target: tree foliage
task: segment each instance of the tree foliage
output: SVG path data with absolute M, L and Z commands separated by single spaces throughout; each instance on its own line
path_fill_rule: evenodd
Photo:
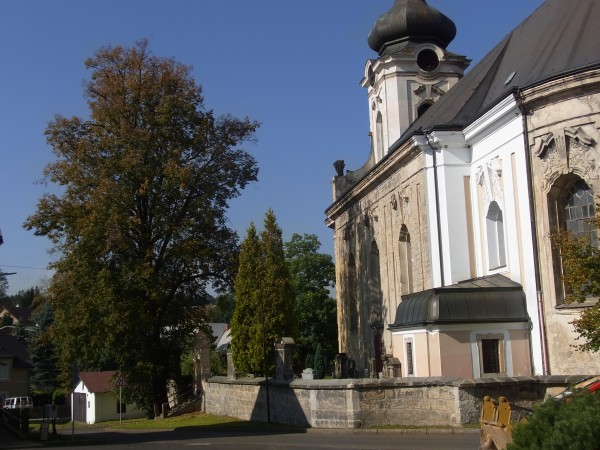
M 8 282 L 6 275 L 2 274 L 0 274 L 0 304 L 2 304 L 6 302 L 7 298 L 7 293 L 9 285 Z
M 8 297 L 10 304 L 21 307 L 28 307 L 32 306 L 35 298 L 39 293 L 39 289 L 36 287 L 31 287 L 27 289 L 19 291 L 15 294 Z
M 298 323 L 298 334 L 296 342 L 299 361 L 305 361 L 307 355 L 316 353 L 317 345 L 321 345 L 323 356 L 331 361 L 338 350 L 337 309 L 335 300 L 330 295 L 330 288 L 334 287 L 335 273 L 335 267 L 331 255 L 319 253 L 321 244 L 315 234 L 293 234 L 289 242 L 285 243 L 286 258 L 290 272 L 295 294 L 295 307 Z
M 47 297 L 39 291 L 34 301 L 32 315 L 32 321 L 35 325 L 35 329 L 32 334 L 29 341 L 29 350 L 33 367 L 31 373 L 31 383 L 34 390 L 48 392 L 52 392 L 58 385 L 58 358 L 59 350 L 51 332 L 51 326 L 53 322 L 54 316 L 51 303 Z
M 513 442 L 507 446 L 507 450 L 531 450 L 535 449 L 544 450 L 596 450 L 600 441 L 600 395 L 584 391 L 575 394 L 564 401 L 549 400 L 536 408 L 526 421 L 516 425 L 512 432 Z
M 273 211 L 269 210 L 265 217 L 263 232 L 258 235 L 254 224 L 250 225 L 245 239 L 241 246 L 239 266 L 235 284 L 235 293 L 236 299 L 231 328 L 233 357 L 236 368 L 244 372 L 270 374 L 274 367 L 274 342 L 285 336 L 295 336 L 296 328 L 293 291 L 290 282 L 290 277 L 285 258 L 281 230 L 277 224 Z
M 568 289 L 566 301 L 570 303 L 576 302 L 581 303 L 585 301 L 590 297 L 600 297 L 600 253 L 599 249 L 590 244 L 590 239 L 586 237 L 577 237 L 565 230 L 560 230 L 552 236 L 552 240 L 560 254 L 563 270 L 563 281 Z M 600 351 L 600 303 L 596 303 L 592 307 L 585 309 L 579 319 L 573 321 L 575 330 L 585 342 L 578 347 L 583 351 Z M 595 222 L 596 227 L 600 229 L 600 217 L 596 215 Z
M 83 370 L 119 369 L 128 380 L 127 400 L 148 407 L 166 400 L 166 380 L 177 377 L 180 367 L 180 357 L 203 318 L 198 306 L 207 298 L 206 290 L 209 285 L 220 287 L 229 284 L 237 248 L 237 234 L 229 228 L 225 214 L 230 199 L 236 197 L 249 182 L 256 180 L 258 169 L 254 158 L 238 146 L 252 137 L 259 124 L 250 120 L 216 116 L 205 108 L 200 86 L 194 81 L 190 68 L 170 59 L 157 57 L 150 52 L 146 40 L 129 49 L 118 46 L 102 48 L 84 63 L 92 74 L 84 92 L 90 112 L 89 118 L 56 116 L 45 131 L 57 160 L 45 168 L 45 179 L 60 186 L 59 194 L 46 194 L 39 201 L 36 212 L 26 220 L 25 227 L 50 239 L 60 257 L 52 266 L 56 271 L 48 290 L 54 311 L 54 336 L 60 340 L 62 373 L 66 381 L 73 361 Z
M 215 298 L 210 320 L 217 323 L 225 323 L 229 324 L 232 318 L 235 305 L 235 295 L 231 292 L 227 292 L 219 295 Z

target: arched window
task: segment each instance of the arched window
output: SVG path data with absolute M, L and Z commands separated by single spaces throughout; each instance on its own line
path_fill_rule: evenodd
M 358 319 L 359 315 L 358 311 L 357 280 L 356 267 L 354 254 L 350 252 L 348 263 L 348 276 L 347 307 L 349 318 L 349 327 L 351 332 L 356 332 L 358 329 Z
M 380 253 L 376 241 L 372 240 L 369 265 L 369 277 L 368 281 L 369 291 L 370 311 L 369 324 L 370 326 L 383 320 L 382 313 L 382 296 L 381 281 L 380 258 Z
M 506 266 L 506 255 L 504 229 L 502 211 L 496 201 L 491 201 L 486 218 L 486 224 L 488 248 L 488 257 L 489 269 L 491 270 Z
M 377 161 L 384 157 L 384 148 L 383 121 L 381 112 L 378 112 L 376 119 L 376 137 Z
M 595 216 L 594 192 L 586 182 L 575 174 L 568 174 L 558 178 L 553 185 L 548 195 L 550 227 L 553 233 L 560 229 L 567 230 L 578 237 L 588 237 L 591 246 L 598 247 L 598 233 L 592 220 Z M 557 305 L 563 304 L 567 295 L 567 287 L 563 281 L 563 268 L 560 253 L 557 248 L 552 248 L 552 260 L 554 273 L 556 300 Z
M 577 237 L 585 237 L 589 239 L 590 243 L 593 247 L 598 247 L 597 236 L 597 231 L 594 223 L 591 219 L 595 218 L 594 195 L 592 190 L 584 180 L 580 180 L 572 185 L 565 200 L 565 229 Z
M 412 281 L 412 262 L 410 236 L 407 226 L 403 224 L 400 231 L 399 244 L 400 273 L 401 295 L 410 294 L 413 290 Z

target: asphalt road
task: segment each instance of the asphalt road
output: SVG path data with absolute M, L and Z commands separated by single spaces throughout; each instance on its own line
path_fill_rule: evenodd
M 378 432 L 343 430 L 312 430 L 294 433 L 284 432 L 253 433 L 233 432 L 222 433 L 216 432 L 206 432 L 194 430 L 117 432 L 112 430 L 87 434 L 98 443 L 84 446 L 76 445 L 68 445 L 52 448 L 69 448 L 102 449 L 106 450 L 108 445 L 112 449 L 127 449 L 138 448 L 165 449 L 197 447 L 213 450 L 237 449 L 252 450 L 286 450 L 299 449 L 322 450 L 348 449 L 365 450 L 426 450 L 430 449 L 461 450 L 477 449 L 479 445 L 479 435 L 472 432 L 461 434 L 428 434 L 422 433 Z

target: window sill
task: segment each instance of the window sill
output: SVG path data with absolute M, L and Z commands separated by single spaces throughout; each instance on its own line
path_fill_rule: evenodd
M 570 303 L 563 303 L 556 306 L 556 309 L 561 310 L 573 310 L 589 308 L 597 304 L 599 299 L 597 298 L 590 298 L 585 301 L 580 303 L 576 302 Z

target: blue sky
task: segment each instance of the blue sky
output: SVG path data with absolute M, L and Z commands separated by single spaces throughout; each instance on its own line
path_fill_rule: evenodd
M 393 5 L 393 0 L 100 0 L 0 0 L 0 45 L 2 62 L 0 76 L 0 223 L 5 243 L 0 248 L 0 272 L 18 272 L 8 277 L 10 294 L 42 283 L 49 275 L 45 268 L 51 259 L 49 241 L 21 228 L 26 218 L 35 211 L 38 198 L 52 187 L 40 184 L 43 168 L 54 157 L 42 134 L 54 114 L 86 116 L 87 110 L 83 97 L 83 83 L 89 76 L 82 62 L 104 44 L 130 46 L 141 38 L 148 38 L 151 50 L 158 56 L 172 57 L 194 67 L 195 80 L 203 86 L 206 105 L 217 113 L 251 118 L 261 122 L 257 143 L 244 145 L 259 161 L 259 181 L 246 189 L 231 205 L 229 219 L 242 240 L 251 221 L 261 227 L 266 209 L 273 208 L 286 240 L 294 233 L 313 233 L 319 236 L 323 252 L 333 253 L 332 232 L 324 224 L 324 211 L 332 201 L 331 184 L 334 160 L 345 159 L 347 169 L 357 169 L 367 160 L 369 148 L 366 92 L 358 85 L 367 59 L 377 57 L 365 40 L 376 19 Z M 431 0 L 427 2 L 447 15 L 457 24 L 457 36 L 448 49 L 478 62 L 495 44 L 539 6 L 543 0 L 506 0 L 499 2 L 468 0 Z

